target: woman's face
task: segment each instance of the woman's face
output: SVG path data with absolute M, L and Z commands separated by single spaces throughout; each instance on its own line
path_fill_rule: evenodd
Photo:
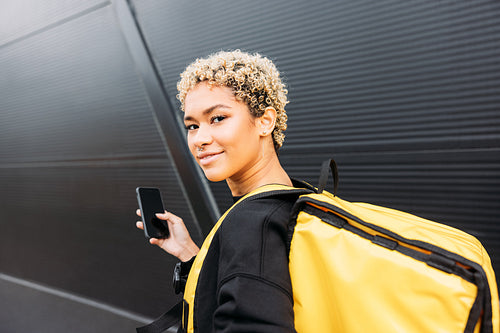
M 214 181 L 221 181 L 229 178 L 235 181 L 240 181 L 251 175 L 260 155 L 260 147 L 261 130 L 256 124 L 256 118 L 250 114 L 248 106 L 243 102 L 236 100 L 232 90 L 228 87 L 214 86 L 210 87 L 207 83 L 201 82 L 189 91 L 185 99 L 184 107 L 185 111 L 184 122 L 188 132 L 187 136 L 189 148 L 191 152 L 209 180 Z

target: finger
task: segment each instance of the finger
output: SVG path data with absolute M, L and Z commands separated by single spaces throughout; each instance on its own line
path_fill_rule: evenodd
M 150 241 L 149 239 L 150 244 L 155 245 L 159 245 L 159 240 L 155 238 L 150 238 Z
M 143 223 L 144 222 L 138 221 L 136 223 L 136 227 L 142 230 L 144 230 Z
M 163 213 L 157 213 L 155 214 L 156 216 L 157 217 L 165 220 L 168 219 L 169 216 L 172 215 L 174 215 L 166 211 Z
M 139 208 L 138 210 L 137 208 L 136 213 L 138 216 L 141 216 L 141 212 Z
M 159 219 L 164 220 L 170 223 L 174 224 L 178 223 L 182 223 L 183 221 L 182 219 L 174 214 L 165 211 L 165 213 L 157 213 L 156 215 Z

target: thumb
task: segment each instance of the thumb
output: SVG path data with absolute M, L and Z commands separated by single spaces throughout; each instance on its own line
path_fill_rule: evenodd
M 172 224 L 183 224 L 183 219 L 174 214 L 166 211 L 163 213 L 156 213 L 156 215 L 159 219 L 164 220 Z
M 157 215 L 155 216 L 161 219 L 165 220 L 167 219 L 167 215 L 168 215 L 166 211 L 163 213 L 158 213 L 154 214 Z

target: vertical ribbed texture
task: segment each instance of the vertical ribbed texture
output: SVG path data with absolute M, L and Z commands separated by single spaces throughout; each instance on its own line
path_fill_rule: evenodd
M 105 2 L 101 5 L 90 2 L 71 11 L 62 2 L 57 11 L 48 4 L 44 11 L 44 20 L 23 31 L 23 35 L 3 36 L 7 43 L 0 46 L 0 182 L 2 189 L 0 196 L 0 272 L 46 285 L 124 309 L 154 317 L 162 309 L 175 301 L 170 279 L 175 259 L 148 243 L 142 232 L 135 228 L 137 203 L 135 193 L 136 186 L 157 186 L 161 188 L 166 207 L 184 218 L 196 241 L 202 240 L 194 227 L 192 217 L 175 171 L 159 136 L 144 87 L 137 74 L 112 6 Z M 35 1 L 33 8 L 44 7 Z
M 170 98 L 174 99 L 179 72 L 194 59 L 222 49 L 240 49 L 260 52 L 274 60 L 290 87 L 289 128 L 280 158 L 291 175 L 316 184 L 320 162 L 332 156 L 338 161 L 340 178 L 339 196 L 350 200 L 370 202 L 400 209 L 463 229 L 479 237 L 491 254 L 496 271 L 500 271 L 500 150 L 500 2 L 492 1 L 261 1 L 191 1 L 144 0 L 132 2 Z M 4 3 L 0 12 L 0 197 L 0 259 L 2 271 L 155 317 L 165 299 L 173 300 L 169 279 L 173 259 L 147 244 L 135 227 L 135 185 L 161 186 L 168 209 L 182 216 L 190 226 L 192 221 L 174 171 L 153 122 L 149 101 L 139 80 L 111 5 L 104 1 L 22 1 L 9 1 Z M 211 185 L 222 211 L 231 201 L 224 182 Z M 162 292 L 150 289 L 157 284 Z
M 493 1 L 418 1 L 189 1 L 134 1 L 143 28 L 170 95 L 175 96 L 178 76 L 185 66 L 196 58 L 223 49 L 240 49 L 261 52 L 274 60 L 289 85 L 289 127 L 280 158 L 291 175 L 316 183 L 320 161 L 333 156 L 339 164 L 340 178 L 339 194 L 346 199 L 371 202 L 403 210 L 461 228 L 479 237 L 491 254 L 496 268 L 500 271 L 500 227 L 496 220 L 500 215 L 500 37 L 500 3 Z M 222 209 L 231 202 L 223 184 L 217 184 L 213 187 Z

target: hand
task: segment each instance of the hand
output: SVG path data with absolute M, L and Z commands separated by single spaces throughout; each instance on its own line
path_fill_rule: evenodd
M 169 237 L 164 239 L 150 238 L 150 243 L 158 246 L 168 253 L 174 255 L 180 260 L 184 262 L 189 260 L 199 252 L 198 246 L 193 242 L 185 225 L 182 219 L 175 215 L 166 211 L 162 215 L 162 213 L 155 214 L 159 219 L 167 222 L 168 228 L 170 233 Z M 136 227 L 142 230 L 144 229 L 142 221 L 136 221 Z M 135 212 L 138 216 L 142 216 L 139 209 Z

